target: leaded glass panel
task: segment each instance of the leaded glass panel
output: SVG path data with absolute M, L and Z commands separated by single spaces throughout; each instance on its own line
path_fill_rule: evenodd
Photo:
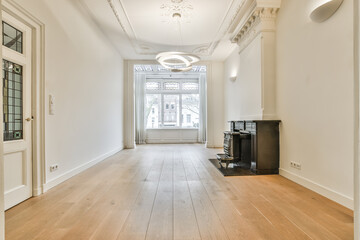
M 23 139 L 23 102 L 22 98 L 23 86 L 23 70 L 22 66 L 6 60 L 3 60 L 3 117 L 4 141 Z
M 3 45 L 11 49 L 20 53 L 23 53 L 23 33 L 17 29 L 10 25 L 5 22 L 2 22 L 2 29 Z

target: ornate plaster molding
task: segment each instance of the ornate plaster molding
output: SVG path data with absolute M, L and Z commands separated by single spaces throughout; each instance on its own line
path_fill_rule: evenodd
M 113 0 L 107 0 L 109 5 L 111 8 L 119 24 L 124 32 L 125 33 L 127 34 L 127 32 L 124 25 L 120 19 L 120 16 L 113 2 Z
M 277 15 L 278 11 L 280 8 L 281 1 L 274 1 L 273 4 L 268 4 L 267 6 L 263 6 L 261 2 L 259 4 L 259 0 L 255 0 L 252 4 L 248 4 L 248 12 L 251 12 L 246 16 L 244 16 L 239 26 L 237 31 L 235 31 L 235 35 L 231 38 L 231 42 L 236 43 L 240 46 L 240 51 L 250 44 L 259 33 L 264 32 L 276 32 L 276 22 L 275 22 Z
M 180 13 L 182 21 L 185 21 L 189 22 L 193 15 L 192 14 L 192 10 L 193 12 L 194 8 L 192 4 L 189 0 L 171 0 L 171 3 L 166 2 L 162 4 L 161 4 L 160 8 L 162 11 L 161 16 L 164 17 L 163 23 L 164 22 L 174 22 L 178 21 L 172 18 L 173 13 Z
M 205 56 L 211 56 L 216 48 L 222 40 L 227 39 L 231 36 L 242 18 L 243 14 L 247 7 L 245 3 L 261 1 L 266 2 L 279 1 L 281 0 L 231 0 L 229 4 L 228 10 L 225 14 L 223 19 L 213 39 L 208 42 L 187 47 L 186 51 Z M 141 55 L 154 55 L 161 50 L 162 46 L 149 42 L 145 42 L 138 38 L 136 31 L 133 27 L 126 11 L 123 0 L 106 0 L 114 15 L 119 25 L 119 27 L 124 33 L 130 42 L 135 52 Z M 159 6 L 161 15 L 163 18 L 162 23 L 172 23 L 172 18 L 170 17 L 175 10 L 182 13 L 184 19 L 184 23 L 190 23 L 196 9 L 194 9 L 194 0 L 162 0 L 162 4 Z

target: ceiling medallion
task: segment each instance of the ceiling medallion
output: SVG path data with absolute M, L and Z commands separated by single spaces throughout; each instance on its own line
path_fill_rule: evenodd
M 174 13 L 180 13 L 183 19 L 185 20 L 192 17 L 192 15 L 191 11 L 193 10 L 193 6 L 190 4 L 188 0 L 171 0 L 171 3 L 163 3 L 160 7 L 161 11 L 162 9 L 163 11 L 161 14 L 161 16 L 165 17 L 164 22 L 172 22 L 170 21 L 169 20 L 169 16 L 170 17 L 170 20 L 174 20 L 174 18 L 171 18 L 172 17 Z

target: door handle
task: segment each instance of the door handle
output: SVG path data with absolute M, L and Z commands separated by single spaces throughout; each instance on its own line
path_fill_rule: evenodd
M 29 121 L 27 122 L 33 121 L 34 118 L 32 116 L 31 118 L 29 117 L 25 119 L 27 121 Z

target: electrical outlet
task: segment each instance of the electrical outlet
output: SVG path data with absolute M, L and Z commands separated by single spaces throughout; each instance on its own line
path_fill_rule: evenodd
M 291 161 L 290 164 L 291 167 L 301 170 L 301 164 L 296 162 Z
M 50 168 L 50 172 L 52 172 L 58 170 L 58 164 L 53 164 L 55 165 L 51 165 Z

